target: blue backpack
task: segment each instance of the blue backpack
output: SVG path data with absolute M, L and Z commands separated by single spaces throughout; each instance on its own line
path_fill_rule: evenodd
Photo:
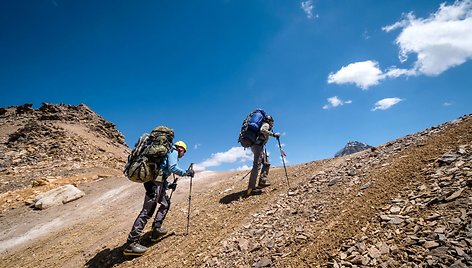
M 247 116 L 242 125 L 238 141 L 244 148 L 250 147 L 255 143 L 257 138 L 259 134 L 259 131 L 264 121 L 266 114 L 264 110 L 260 109 L 256 109 Z

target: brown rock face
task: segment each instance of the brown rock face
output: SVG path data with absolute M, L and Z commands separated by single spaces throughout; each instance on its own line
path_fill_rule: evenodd
M 124 140 L 124 136 L 116 129 L 114 124 L 97 114 L 84 104 L 77 105 L 53 104 L 43 103 L 39 109 L 34 109 L 32 104 L 26 104 L 19 106 L 0 108 L 0 155 L 4 156 L 0 160 L 0 193 L 36 186 L 45 186 L 36 182 L 41 181 L 57 183 L 62 179 L 92 173 L 107 174 L 105 173 L 120 174 L 128 152 L 128 148 Z

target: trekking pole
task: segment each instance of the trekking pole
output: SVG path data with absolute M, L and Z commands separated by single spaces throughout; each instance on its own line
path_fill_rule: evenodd
M 249 170 L 249 172 L 241 178 L 241 181 L 245 179 L 243 178 L 246 178 L 251 172 L 251 170 Z
M 189 233 L 190 216 L 191 208 L 191 198 L 192 182 L 193 176 L 191 176 L 190 179 L 189 197 L 189 202 L 187 218 L 186 234 L 184 235 L 188 235 Z M 191 163 L 188 169 L 189 170 L 193 171 L 193 163 Z
M 171 204 L 171 200 L 173 193 L 176 190 L 172 189 L 171 193 L 168 199 L 168 207 L 167 209 L 169 212 Z M 173 184 L 174 182 L 174 185 L 177 181 L 178 179 L 179 178 L 174 176 L 176 175 L 172 174 L 174 178 Z M 167 213 L 163 216 L 162 223 L 165 219 L 167 215 Z M 162 197 L 160 198 L 165 198 L 165 195 Z M 164 192 L 164 194 L 166 190 L 165 188 Z
M 289 182 L 289 180 L 286 167 L 284 158 L 285 154 L 281 147 L 281 145 L 279 137 L 277 137 L 278 144 L 280 151 L 283 164 L 285 172 L 287 184 L 289 189 L 291 188 Z
M 177 182 L 178 178 L 179 177 L 175 177 L 174 173 L 173 176 L 174 174 L 174 179 L 173 184 L 175 184 Z M 169 197 L 169 201 L 171 199 L 172 195 L 175 190 L 173 188 Z

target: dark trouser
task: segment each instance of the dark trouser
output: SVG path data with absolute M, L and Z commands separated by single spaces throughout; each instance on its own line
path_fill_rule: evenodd
M 252 170 L 250 175 L 248 188 L 254 189 L 256 186 L 256 182 L 260 166 L 261 166 L 262 163 L 262 169 L 260 177 L 260 181 L 265 181 L 267 176 L 269 172 L 270 164 L 268 157 L 264 150 L 264 145 L 258 145 L 256 144 L 250 147 L 254 155 L 253 164 Z
M 160 227 L 168 211 L 170 204 L 170 200 L 165 190 L 163 182 L 150 181 L 143 184 L 146 191 L 143 207 L 141 211 L 136 219 L 130 232 L 128 238 L 128 242 L 137 242 L 141 235 L 141 233 L 148 221 L 153 215 L 159 202 L 160 206 L 153 222 L 153 227 Z

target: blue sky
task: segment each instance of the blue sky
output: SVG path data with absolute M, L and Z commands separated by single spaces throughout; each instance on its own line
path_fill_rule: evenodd
M 176 139 L 183 139 L 189 146 L 188 154 L 181 160 L 184 167 L 191 162 L 199 163 L 200 169 L 225 170 L 251 166 L 251 153 L 238 147 L 237 138 L 242 120 L 254 108 L 261 107 L 275 118 L 275 130 L 284 134 L 281 138 L 290 165 L 331 157 L 351 139 L 375 146 L 450 120 L 471 112 L 472 59 L 472 1 L 351 0 L 335 1 L 322 0 L 304 1 L 269 0 L 155 1 L 22 0 L 0 2 L 0 107 L 32 103 L 38 108 L 42 102 L 74 104 L 84 103 L 111 122 L 125 135 L 128 144 L 133 145 L 140 134 L 162 124 L 176 129 Z M 276 141 L 271 140 L 267 147 L 274 165 L 281 165 Z

